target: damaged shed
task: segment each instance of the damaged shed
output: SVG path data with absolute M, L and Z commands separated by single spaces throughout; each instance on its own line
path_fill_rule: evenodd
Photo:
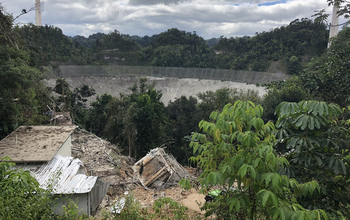
M 155 148 L 150 151 L 147 155 L 134 164 L 133 169 L 134 173 L 134 177 L 138 178 L 143 186 L 151 188 L 158 188 L 163 187 L 167 185 L 177 184 L 180 180 L 188 176 L 189 176 L 188 172 L 179 164 L 173 156 L 165 153 L 164 149 L 160 148 Z
M 29 171 L 34 178 L 38 181 L 41 187 L 45 189 L 53 187 L 52 192 L 59 200 L 57 206 L 52 208 L 58 215 L 62 210 L 62 205 L 66 205 L 71 200 L 75 201 L 79 209 L 82 214 L 91 215 L 95 214 L 99 205 L 106 194 L 109 184 L 103 182 L 96 176 L 87 176 L 82 161 L 71 157 L 72 146 L 71 139 L 76 126 L 21 126 L 0 141 L 0 158 L 7 156 L 11 158 L 12 162 L 16 162 L 16 167 Z
M 42 188 L 46 189 L 52 186 L 53 194 L 58 197 L 58 204 L 52 209 L 59 214 L 62 210 L 62 205 L 66 205 L 72 199 L 78 206 L 79 210 L 82 214 L 95 215 L 98 207 L 107 192 L 109 185 L 108 183 L 104 183 L 96 176 L 86 176 L 83 164 L 79 159 L 75 159 L 72 157 L 64 157 L 59 155 L 55 155 L 52 160 L 45 164 L 35 171 L 31 171 L 31 175 L 36 178 Z

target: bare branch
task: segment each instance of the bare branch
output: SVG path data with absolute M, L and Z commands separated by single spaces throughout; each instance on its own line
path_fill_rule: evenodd
M 22 10 L 22 11 L 19 15 L 14 18 L 14 21 L 19 18 L 19 17 L 28 13 L 35 10 L 35 6 L 32 6 L 29 10 L 23 9 Z

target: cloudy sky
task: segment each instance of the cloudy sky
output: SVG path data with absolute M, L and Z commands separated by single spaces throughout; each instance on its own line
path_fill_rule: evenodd
M 249 1 L 241 0 L 41 0 L 42 4 L 42 23 L 55 26 L 63 30 L 64 34 L 69 36 L 82 35 L 87 37 L 92 34 L 97 32 L 108 33 L 117 29 L 122 34 L 136 35 L 140 36 L 158 34 L 172 28 L 176 28 L 189 32 L 197 31 L 196 33 L 206 39 L 223 36 L 228 37 L 253 35 L 257 32 L 268 31 L 273 28 L 288 24 L 295 19 L 310 18 L 314 14 L 316 10 L 325 9 L 330 13 L 331 9 L 327 4 L 327 0 L 253 0 Z M 27 11 L 35 5 L 35 0 L 0 0 L 6 11 L 15 17 L 21 13 L 22 9 L 26 9 Z M 19 24 L 35 23 L 35 10 L 19 17 L 15 22 Z

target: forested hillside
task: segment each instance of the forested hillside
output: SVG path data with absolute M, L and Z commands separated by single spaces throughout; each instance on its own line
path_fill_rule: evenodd
M 46 110 L 46 105 L 50 103 L 49 98 L 44 94 L 47 93 L 47 88 L 42 84 L 41 80 L 43 76 L 39 69 L 35 68 L 34 61 L 35 58 L 31 56 L 28 48 L 23 48 L 20 43 L 22 39 L 12 30 L 12 17 L 4 13 L 2 7 L 0 7 L 0 22 L 1 26 L 0 39 L 0 137 L 1 139 L 21 125 L 26 125 L 46 123 L 48 122 L 48 118 L 43 114 Z
M 277 61 L 282 63 L 282 67 L 277 70 L 291 74 L 297 74 L 312 58 L 321 55 L 326 48 L 328 40 L 328 32 L 325 24 L 308 19 L 297 19 L 288 25 L 277 28 L 268 32 L 258 33 L 251 37 L 228 38 L 212 39 L 206 41 L 195 33 L 186 32 L 174 28 L 153 36 L 131 36 L 114 31 L 107 34 L 97 33 L 86 38 L 82 36 L 66 37 L 59 28 L 51 26 L 38 27 L 33 25 L 17 27 L 13 30 L 20 39 L 19 43 L 23 49 L 28 51 L 31 55 L 31 62 L 38 66 L 55 62 L 59 64 L 85 64 L 90 65 L 107 64 L 156 66 L 213 68 L 260 71 L 267 71 L 271 63 Z
M 282 61 L 285 65 L 287 73 L 294 74 L 298 73 L 302 67 L 302 62 L 308 62 L 312 57 L 317 56 L 323 53 L 327 46 L 328 38 L 328 32 L 325 24 L 306 19 L 292 21 L 288 26 L 283 26 L 275 29 L 269 32 L 258 33 L 253 37 L 231 38 L 223 38 L 212 48 L 220 53 L 218 61 L 223 61 L 219 68 L 244 69 L 249 68 L 256 71 L 265 71 L 269 66 L 269 62 L 274 61 Z
M 123 35 L 117 31 L 107 34 L 96 34 L 89 37 L 66 37 L 59 28 L 50 26 L 31 26 L 13 27 L 13 18 L 0 6 L 0 22 L 2 28 L 0 32 L 0 138 L 4 137 L 19 126 L 50 123 L 45 113 L 50 105 L 57 111 L 69 111 L 75 124 L 119 146 L 123 153 L 138 159 L 151 148 L 163 146 L 183 164 L 201 167 L 204 173 L 195 181 L 205 190 L 211 190 L 213 186 L 227 189 L 226 193 L 218 197 L 217 201 L 204 206 L 207 215 L 213 214 L 222 219 L 350 219 L 350 157 L 349 153 L 350 95 L 349 81 L 350 77 L 350 28 L 345 27 L 333 41 L 330 48 L 326 50 L 327 29 L 324 24 L 307 19 L 295 20 L 287 26 L 248 37 L 227 39 L 223 37 L 211 48 L 203 38 L 193 33 L 172 29 L 151 37 L 140 37 Z M 266 70 L 272 61 L 282 62 L 287 72 L 294 75 L 289 80 L 267 84 L 267 95 L 260 97 L 253 91 L 241 91 L 231 88 L 201 93 L 197 97 L 181 97 L 165 106 L 160 100 L 162 93 L 142 77 L 130 90 L 130 94 L 122 94 L 119 98 L 106 94 L 100 96 L 88 107 L 86 103 L 88 97 L 94 94 L 94 89 L 84 85 L 72 91 L 65 79 L 57 79 L 55 87 L 47 89 L 41 82 L 45 72 L 39 67 L 49 64 L 121 64 Z M 0 162 L 0 195 L 4 196 L 17 191 L 7 188 L 8 181 L 8 164 Z M 9 213 L 0 199 L 0 217 Z M 181 184 L 187 188 L 192 184 L 184 179 Z M 350 15 L 348 4 L 341 11 Z M 37 210 L 25 210 L 36 214 Z M 23 196 L 23 205 L 27 201 Z

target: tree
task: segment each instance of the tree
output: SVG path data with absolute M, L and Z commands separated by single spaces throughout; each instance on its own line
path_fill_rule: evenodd
M 58 97 L 58 103 L 60 103 L 61 107 L 60 107 L 59 111 L 63 110 L 64 111 L 70 111 L 71 107 L 72 97 L 72 92 L 69 85 L 64 78 L 60 78 L 56 80 L 56 84 L 54 88 L 54 91 L 61 96 Z
M 301 60 L 300 62 L 299 60 L 296 56 L 292 56 L 286 63 L 287 63 L 287 73 L 293 75 L 299 75 L 299 74 L 302 70 L 303 68 L 301 64 Z
M 30 175 L 29 171 L 24 171 L 20 169 L 13 169 L 14 163 L 10 162 L 10 158 L 6 157 L 0 159 L 0 219 L 52 219 L 55 215 L 51 209 L 51 208 L 55 201 L 53 200 L 48 191 L 41 189 L 36 179 Z
M 295 198 L 302 195 L 312 195 L 318 188 L 317 182 L 313 181 L 300 185 L 296 180 L 277 174 L 278 168 L 287 166 L 288 162 L 285 158 L 277 156 L 273 148 L 275 138 L 272 133 L 274 126 L 273 122 L 264 123 L 261 118 L 263 111 L 262 107 L 251 102 L 236 101 L 234 105 L 228 104 L 224 107 L 221 113 L 214 111 L 210 117 L 211 121 L 201 121 L 199 127 L 204 133 L 194 133 L 190 147 L 199 155 L 193 158 L 203 170 L 199 181 L 206 189 L 219 185 L 229 190 L 214 203 L 207 205 L 208 215 L 215 211 L 217 216 L 226 219 L 323 219 L 327 219 L 325 212 L 321 210 L 308 211 L 299 205 Z M 180 183 L 184 185 L 189 184 L 185 179 Z
M 74 89 L 71 96 L 71 113 L 73 121 L 79 125 L 83 126 L 85 122 L 88 112 L 86 103 L 88 100 L 87 98 L 92 96 L 96 94 L 94 89 L 93 88 L 88 86 L 84 84 L 79 87 Z
M 301 78 L 294 76 L 285 81 L 281 81 L 273 82 L 267 85 L 267 94 L 263 96 L 262 106 L 264 110 L 262 117 L 264 121 L 270 121 L 276 122 L 278 118 L 275 112 L 276 107 L 283 101 L 294 102 L 298 102 L 305 99 L 309 96 L 302 84 Z
M 293 102 L 282 102 L 276 109 L 278 116 L 276 136 L 278 142 L 277 147 L 279 152 L 285 154 L 291 165 L 289 169 L 282 169 L 281 173 L 294 177 L 301 182 L 305 182 L 315 180 L 319 182 L 321 190 L 316 192 L 313 197 L 305 196 L 299 199 L 300 203 L 306 208 L 311 209 L 323 209 L 333 216 L 337 216 L 339 210 L 345 216 L 350 217 L 349 209 L 350 199 L 350 188 L 347 183 L 350 177 L 350 161 L 348 157 L 349 153 L 349 145 L 348 141 L 349 137 L 348 129 L 342 120 L 338 119 L 341 116 L 342 110 L 338 105 L 332 104 L 328 104 L 322 101 L 302 101 L 297 103 Z
M 95 134 L 101 137 L 105 137 L 104 133 L 106 124 L 107 124 L 109 115 L 108 112 L 108 105 L 111 101 L 113 98 L 112 96 L 107 94 L 103 94 L 102 96 L 97 96 L 96 101 L 91 104 L 92 108 L 90 111 L 85 124 L 86 129 Z
M 147 84 L 147 78 L 141 78 L 138 85 L 136 83 L 131 89 L 132 93 L 127 99 L 130 103 L 134 103 L 136 110 L 134 114 L 134 121 L 136 129 L 136 134 L 135 147 L 136 153 L 135 157 L 138 158 L 146 154 L 149 150 L 162 144 L 164 137 L 164 127 L 166 118 L 164 112 L 164 105 L 160 100 L 162 96 L 161 92 L 155 90 L 154 85 Z
M 301 81 L 306 89 L 310 91 L 313 95 L 321 100 L 324 100 L 328 102 L 334 102 L 343 107 L 345 107 L 349 104 L 350 98 L 350 92 L 349 88 L 350 78 L 350 66 L 349 62 L 350 56 L 350 28 L 344 28 L 334 40 L 328 51 L 320 58 L 313 61 L 311 66 L 306 73 L 301 75 Z
M 191 132 L 197 131 L 198 125 L 201 119 L 198 113 L 198 100 L 194 97 L 190 96 L 189 98 L 182 96 L 174 101 L 169 102 L 165 109 L 165 113 L 169 120 L 167 126 L 167 135 L 170 140 L 166 142 L 168 142 L 167 149 L 180 163 L 184 164 L 188 164 L 189 158 L 193 155 L 189 146 Z
M 129 157 L 132 157 L 133 152 L 132 152 L 134 149 L 134 155 L 136 155 L 137 154 L 134 144 L 136 138 L 135 137 L 137 133 L 137 130 L 136 125 L 134 120 L 136 112 L 136 107 L 135 103 L 134 103 L 130 105 L 130 106 L 127 110 L 124 117 L 124 126 L 123 133 L 126 137 L 128 143 Z
M 92 103 L 92 108 L 86 121 L 87 129 L 100 136 L 105 138 L 113 143 L 117 144 L 131 156 L 138 158 L 146 154 L 149 150 L 162 144 L 165 136 L 164 128 L 166 120 L 163 103 L 160 100 L 162 95 L 160 91 L 155 90 L 154 85 L 148 84 L 146 78 L 141 78 L 139 82 L 134 84 L 131 88 L 132 93 L 128 95 L 122 94 L 119 99 L 106 94 L 97 97 L 97 101 Z
M 206 120 L 209 116 L 212 111 L 217 111 L 221 109 L 228 103 L 229 103 L 233 104 L 235 101 L 240 100 L 245 100 L 243 101 L 251 100 L 254 104 L 259 104 L 261 100 L 257 92 L 253 90 L 245 90 L 247 91 L 242 90 L 226 88 L 221 88 L 223 89 L 219 89 L 214 92 L 212 91 L 208 91 L 201 93 L 197 94 L 200 101 L 198 105 L 199 111 L 199 117 Z
M 156 66 L 188 67 L 198 67 L 202 68 L 207 67 L 214 67 L 215 53 L 210 49 L 205 40 L 194 33 L 190 33 L 173 28 L 165 32 L 159 34 L 151 44 L 151 50 L 153 53 L 148 54 L 152 56 L 150 64 Z M 147 49 L 143 52 L 149 52 Z
M 20 125 L 27 124 L 40 124 L 48 121 L 48 118 L 42 115 L 45 110 L 45 106 L 49 103 L 47 98 L 44 94 L 46 90 L 45 86 L 41 82 L 42 75 L 40 71 L 30 66 L 30 57 L 24 50 L 20 50 L 14 37 L 12 31 L 12 16 L 6 14 L 0 4 L 0 21 L 2 30 L 0 33 L 0 113 L 0 138 L 4 137 L 15 129 Z

